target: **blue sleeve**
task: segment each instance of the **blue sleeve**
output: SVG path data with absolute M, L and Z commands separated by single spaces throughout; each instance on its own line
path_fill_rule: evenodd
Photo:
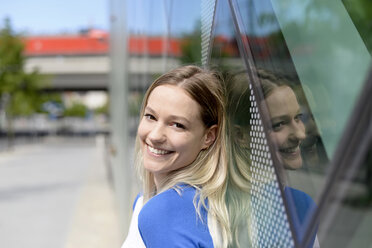
M 289 203 L 292 202 L 292 204 L 289 204 L 289 209 L 293 224 L 295 228 L 296 234 L 301 242 L 304 236 L 306 229 L 307 223 L 310 219 L 309 217 L 313 214 L 316 208 L 316 204 L 315 203 L 310 196 L 303 192 L 299 190 L 289 187 L 285 187 L 285 192 L 286 198 L 290 200 Z M 316 232 L 314 232 L 311 244 L 309 247 L 313 247 L 313 244 L 315 240 Z
M 143 207 L 139 215 L 138 222 L 139 230 L 143 240 L 147 248 L 165 248 L 198 247 L 213 247 L 213 242 L 208 229 L 207 220 L 207 211 L 202 209 L 202 221 L 198 216 L 194 207 L 193 201 L 195 194 L 195 189 L 190 187 L 184 187 L 180 196 L 173 188 L 157 195 L 149 200 Z

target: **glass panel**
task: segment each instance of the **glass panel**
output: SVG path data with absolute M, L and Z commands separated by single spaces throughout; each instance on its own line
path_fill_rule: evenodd
M 323 185 L 332 175 L 326 176 L 328 158 L 332 159 L 334 151 L 343 131 L 353 106 L 364 83 L 367 70 L 370 63 L 370 55 L 363 42 L 368 40 L 367 32 L 362 33 L 362 40 L 341 2 L 297 1 L 249 1 L 237 0 L 243 41 L 250 49 L 257 72 L 257 76 L 265 102 L 263 109 L 267 110 L 269 120 L 267 124 L 269 139 L 275 151 L 272 155 L 278 159 L 275 165 L 279 172 L 279 177 L 283 182 L 285 197 L 296 236 L 301 243 L 307 224 L 316 208 L 314 200 L 324 190 Z M 328 239 L 320 228 L 318 234 L 322 239 Z M 363 23 L 356 27 L 362 31 Z M 313 236 L 312 243 L 316 242 Z
M 321 2 L 315 1 L 284 1 L 272 0 L 273 7 L 300 79 L 304 87 L 315 121 L 318 125 L 328 154 L 332 156 L 359 92 L 364 82 L 371 60 L 370 55 L 365 45 L 341 1 L 325 1 Z
M 344 5 L 354 24 L 360 35 L 368 50 L 371 55 L 372 53 L 372 27 L 370 24 L 372 17 L 372 2 L 365 0 L 343 0 Z
M 168 53 L 168 64 L 169 68 L 174 68 L 183 64 L 201 64 L 201 5 L 200 0 L 180 1 L 172 1 L 171 6 L 169 30 L 170 30 L 169 45 L 172 53 Z
M 240 19 L 241 36 L 244 44 L 251 53 L 255 65 L 259 91 L 261 95 L 259 102 L 261 106 L 261 113 L 266 121 L 265 126 L 269 141 L 272 148 L 271 150 L 278 177 L 284 189 L 284 196 L 287 206 L 287 213 L 290 217 L 292 222 L 292 229 L 298 242 L 302 241 L 310 215 L 315 209 L 314 195 L 321 189 L 316 187 L 319 183 L 315 177 L 309 176 L 309 173 L 323 172 L 328 161 L 320 135 L 311 113 L 309 105 L 285 41 L 272 8 L 270 1 L 236 1 L 239 10 L 238 15 Z M 315 242 L 314 235 L 311 243 Z
M 229 180 L 226 201 L 230 217 L 231 229 L 233 233 L 233 242 L 230 247 L 294 247 L 294 242 L 283 203 L 281 187 L 276 175 L 263 126 L 264 124 L 258 109 L 260 102 L 256 97 L 251 83 L 248 77 L 247 70 L 241 53 L 242 49 L 240 37 L 235 34 L 234 20 L 230 13 L 228 1 L 218 1 L 216 15 L 211 58 L 211 66 L 222 73 L 227 88 L 227 120 L 228 148 L 230 161 L 229 168 Z
M 330 212 L 325 214 L 333 217 L 330 223 L 326 224 L 330 226 L 327 233 L 319 233 L 319 237 L 322 242 L 323 247 L 337 248 L 339 247 L 343 248 L 366 247 L 371 247 L 372 241 L 371 231 L 372 229 L 372 150 L 370 149 L 366 155 L 362 164 L 354 178 L 350 182 L 348 189 L 343 197 L 333 199 L 329 208 Z M 336 186 L 340 190 L 346 182 L 344 179 L 339 181 Z

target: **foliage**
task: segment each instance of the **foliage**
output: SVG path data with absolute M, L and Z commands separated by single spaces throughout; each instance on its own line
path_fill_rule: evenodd
M 88 111 L 88 109 L 84 104 L 80 103 L 73 103 L 71 107 L 65 109 L 63 115 L 69 117 L 85 117 L 87 115 Z
M 368 0 L 344 0 L 345 7 L 347 10 L 353 22 L 365 44 L 367 48 L 372 56 L 372 1 Z
M 95 114 L 101 114 L 108 115 L 109 111 L 109 104 L 108 100 L 105 104 L 100 107 L 99 107 L 94 110 Z
M 14 33 L 11 27 L 9 19 L 5 19 L 5 27 L 0 32 L 0 96 L 2 100 L 2 105 L 0 108 L 5 110 L 9 118 L 16 115 L 31 115 L 39 109 L 40 103 L 40 96 L 39 92 L 46 84 L 45 78 L 40 75 L 36 69 L 30 73 L 25 72 L 24 68 L 25 60 L 23 53 L 24 49 L 24 45 L 20 37 Z
M 181 50 L 182 56 L 181 54 L 180 60 L 182 64 L 200 64 L 201 62 L 201 37 L 200 28 L 196 28 L 195 31 L 189 34 L 183 36 L 183 41 L 181 45 Z
M 50 103 L 50 102 L 63 106 L 63 102 L 62 98 L 61 93 L 54 92 L 52 93 L 45 93 L 41 94 L 38 100 L 39 100 L 39 103 L 36 105 L 38 106 L 37 111 L 39 113 L 48 113 L 44 106 L 46 103 Z

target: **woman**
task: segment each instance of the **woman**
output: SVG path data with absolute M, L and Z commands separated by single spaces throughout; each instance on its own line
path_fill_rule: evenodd
M 227 167 L 225 152 L 224 92 L 218 74 L 193 66 L 185 66 L 169 72 L 161 76 L 150 86 L 145 95 L 141 111 L 141 117 L 136 140 L 136 164 L 143 187 L 143 191 L 136 200 L 130 230 L 122 247 L 225 247 L 229 239 L 228 218 L 224 198 L 226 185 Z

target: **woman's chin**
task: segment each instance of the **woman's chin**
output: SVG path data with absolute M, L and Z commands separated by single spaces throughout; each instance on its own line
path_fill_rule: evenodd
M 294 170 L 296 170 L 302 167 L 302 159 L 300 158 L 296 158 L 298 159 L 283 159 L 283 164 L 285 169 Z

